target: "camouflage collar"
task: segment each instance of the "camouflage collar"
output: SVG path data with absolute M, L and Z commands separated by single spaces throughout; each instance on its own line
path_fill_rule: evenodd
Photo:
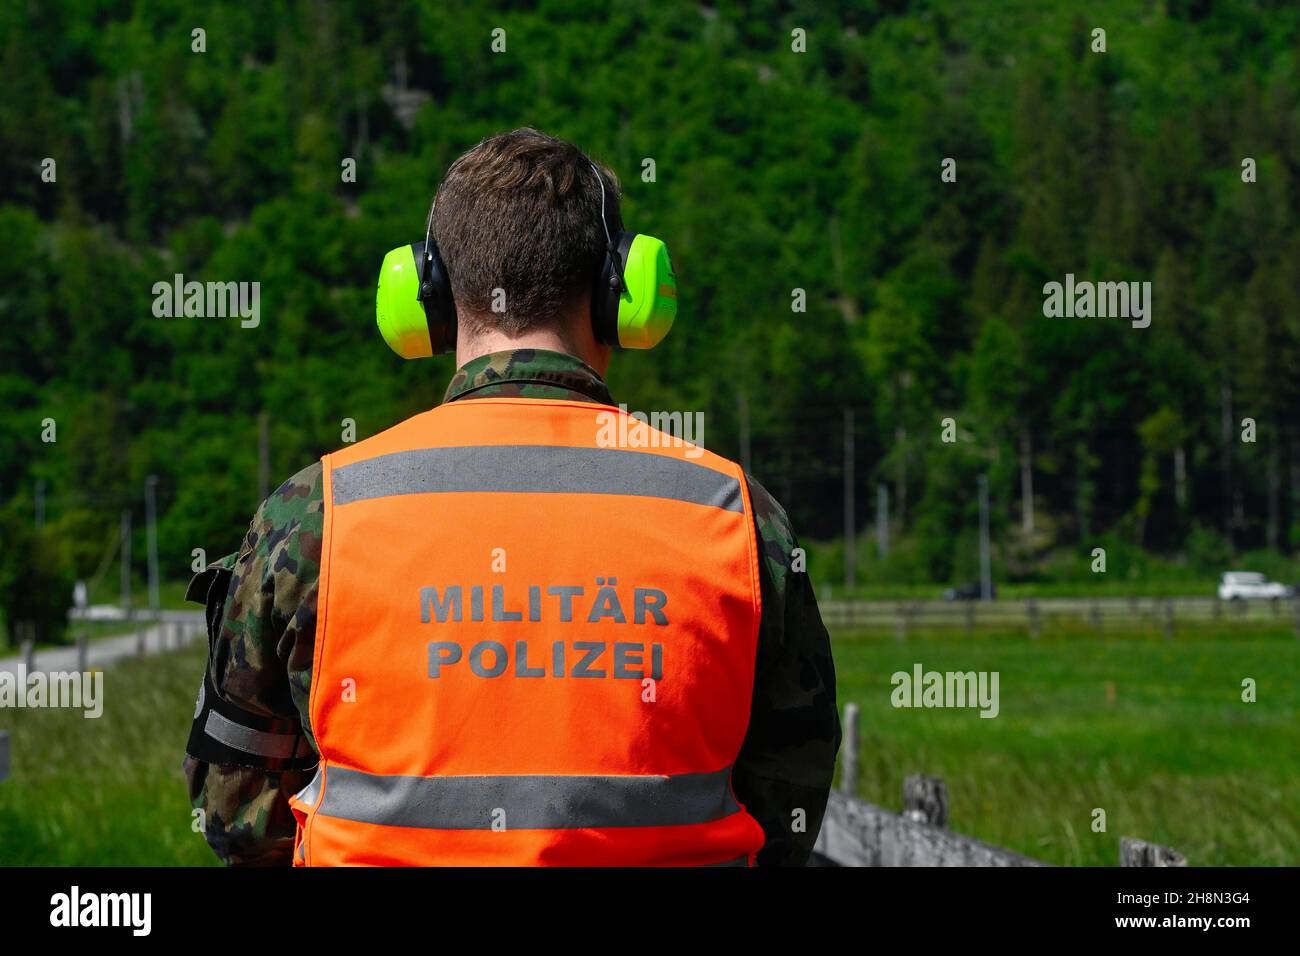
M 483 355 L 468 362 L 455 373 L 444 396 L 444 403 L 464 398 L 506 397 L 545 398 L 586 401 L 610 405 L 614 404 L 606 384 L 595 370 L 576 357 L 565 353 L 539 349 L 519 349 Z

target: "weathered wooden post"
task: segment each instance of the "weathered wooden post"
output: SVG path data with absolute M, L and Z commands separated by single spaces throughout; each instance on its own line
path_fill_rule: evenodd
M 25 669 L 29 674 L 35 671 L 35 643 L 33 638 L 29 637 L 22 641 L 21 648 L 22 657 Z
M 898 641 L 905 641 L 907 628 L 906 617 L 906 611 L 900 606 L 899 612 L 896 618 L 895 636 Z
M 1213 600 L 1212 611 L 1212 617 L 1215 622 L 1220 621 L 1222 616 L 1222 600 L 1216 595 Z M 1300 627 L 1300 617 L 1297 618 L 1297 626 Z
M 1167 598 L 1164 601 L 1164 630 L 1166 638 L 1173 638 L 1175 633 L 1174 622 L 1174 607 L 1171 599 Z
M 903 816 L 916 822 L 942 828 L 947 825 L 949 801 L 946 786 L 941 778 L 922 775 L 910 775 L 905 778 L 903 792 Z
M 82 673 L 88 672 L 88 635 L 83 631 L 77 635 L 76 641 L 77 661 L 77 670 Z
M 146 629 L 142 628 L 137 632 L 136 651 L 137 656 L 144 657 L 147 653 L 147 638 Z
M 10 738 L 8 732 L 4 731 L 0 731 L 0 783 L 8 778 L 10 774 L 11 759 Z
M 1031 639 L 1040 637 L 1040 620 L 1038 603 L 1036 599 L 1030 599 L 1027 607 L 1029 618 L 1029 627 Z
M 1169 848 L 1128 837 L 1120 837 L 1120 867 L 1187 867 L 1187 860 L 1183 855 Z
M 848 796 L 856 796 L 858 787 L 859 723 L 860 718 L 859 705 L 851 702 L 844 705 L 843 732 L 841 747 L 842 766 L 840 790 Z
M 179 622 L 174 622 L 172 625 L 174 648 L 181 649 L 184 645 L 183 625 Z
M 1102 624 L 1102 620 L 1099 601 L 1095 597 L 1090 600 L 1090 616 L 1091 622 L 1094 628 L 1099 631 L 1103 629 Z
M 973 633 L 975 622 L 976 602 L 972 600 L 965 601 L 965 625 L 968 636 Z

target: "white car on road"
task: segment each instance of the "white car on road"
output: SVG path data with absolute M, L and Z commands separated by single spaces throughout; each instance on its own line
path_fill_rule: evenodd
M 1289 596 L 1291 590 L 1281 583 L 1269 581 L 1264 574 L 1253 572 L 1226 572 L 1222 576 L 1218 589 L 1218 597 L 1222 600 L 1245 599 L 1277 599 Z

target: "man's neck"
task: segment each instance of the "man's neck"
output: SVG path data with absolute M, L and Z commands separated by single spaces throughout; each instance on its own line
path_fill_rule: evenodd
M 567 323 L 561 328 L 534 329 L 512 336 L 495 329 L 480 329 L 468 335 L 464 322 L 460 325 L 457 338 L 456 361 L 458 368 L 483 355 L 499 352 L 522 349 L 541 349 L 573 355 L 597 371 L 602 377 L 606 375 L 612 352 L 611 348 L 596 341 L 589 320 Z

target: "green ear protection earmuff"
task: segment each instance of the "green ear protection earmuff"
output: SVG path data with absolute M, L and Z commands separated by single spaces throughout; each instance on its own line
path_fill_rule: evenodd
M 610 233 L 603 177 L 593 164 L 592 168 L 601 187 L 601 216 L 607 242 L 606 254 L 593 286 L 591 308 L 594 332 L 598 341 L 617 347 L 645 349 L 654 347 L 667 335 L 675 318 L 677 306 L 676 280 L 666 246 L 660 239 L 621 230 L 616 237 Z
M 433 212 L 431 208 L 425 241 L 393 248 L 384 258 L 377 287 L 376 302 L 377 325 L 385 341 L 401 357 L 411 359 L 454 351 L 456 335 L 456 314 L 447 273 L 431 234 Z
M 677 285 L 666 245 L 656 237 L 623 231 L 611 236 L 607 212 L 604 179 L 593 164 L 592 168 L 600 184 L 602 200 L 601 216 L 607 242 L 602 265 L 593 282 L 591 308 L 593 330 L 597 340 L 614 347 L 644 349 L 655 347 L 670 331 L 677 311 Z M 387 253 L 381 267 L 376 296 L 377 325 L 384 339 L 397 355 L 410 360 L 455 351 L 456 313 L 448 275 L 432 236 L 433 211 L 431 207 L 424 241 L 400 246 Z

